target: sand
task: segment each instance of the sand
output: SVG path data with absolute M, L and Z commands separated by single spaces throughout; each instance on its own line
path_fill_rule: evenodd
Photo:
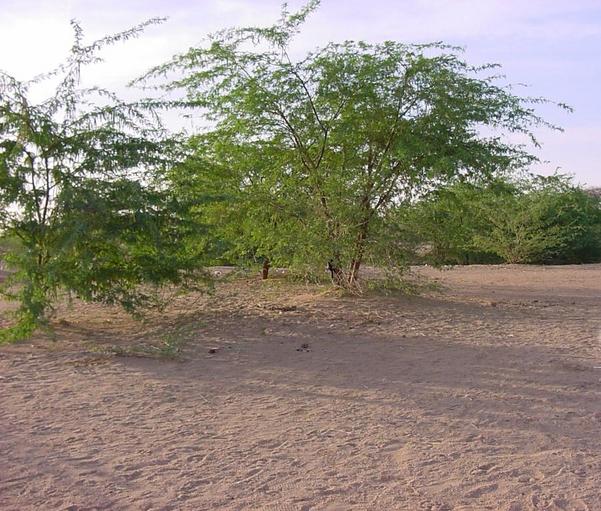
M 59 311 L 54 321 L 55 342 L 40 334 L 30 342 L 0 347 L 0 509 L 5 511 L 114 509 L 155 510 L 601 510 L 601 265 L 555 267 L 473 266 L 440 271 L 426 268 L 418 271 L 441 286 L 418 296 L 333 297 L 321 288 L 252 279 L 221 284 L 212 296 L 173 297 L 170 308 L 139 323 L 112 308 L 79 304 Z

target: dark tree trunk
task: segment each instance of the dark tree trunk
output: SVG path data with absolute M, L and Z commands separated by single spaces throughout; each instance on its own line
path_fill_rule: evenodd
M 358 231 L 355 247 L 355 253 L 350 265 L 348 279 L 348 283 L 349 287 L 354 287 L 357 283 L 359 275 L 359 271 L 361 266 L 365 248 L 365 242 L 367 238 L 369 229 L 369 219 L 366 219 L 361 223 L 359 233 Z
M 335 285 L 341 285 L 343 282 L 343 274 L 342 270 L 339 265 L 338 260 L 335 256 L 328 261 L 327 268 L 330 273 L 332 281 Z
M 262 279 L 267 281 L 269 272 L 270 266 L 270 262 L 268 258 L 265 258 L 263 262 L 262 271 Z

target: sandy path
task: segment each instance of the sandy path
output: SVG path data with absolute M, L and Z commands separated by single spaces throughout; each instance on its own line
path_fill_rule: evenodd
M 73 312 L 62 332 L 71 342 L 60 351 L 43 341 L 0 349 L 0 510 L 52 509 L 313 510 L 601 510 L 601 365 L 601 265 L 556 268 L 472 267 L 446 271 L 424 270 L 430 277 L 440 279 L 446 289 L 441 295 L 359 299 L 332 299 L 306 292 L 287 297 L 252 284 L 248 292 L 231 286 L 209 301 L 211 308 L 192 313 L 194 326 L 181 361 L 102 356 L 86 350 L 84 340 L 118 336 L 118 331 L 141 328 L 118 314 L 89 307 Z

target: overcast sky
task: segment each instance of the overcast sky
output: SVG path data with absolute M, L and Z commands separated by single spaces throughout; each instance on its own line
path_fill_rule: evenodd
M 509 82 L 529 84 L 523 94 L 540 95 L 570 104 L 576 111 L 572 114 L 547 108 L 541 111 L 547 119 L 564 127 L 565 133 L 544 132 L 539 136 L 544 146 L 537 154 L 548 162 L 535 169 L 542 173 L 552 173 L 558 166 L 562 172 L 574 174 L 580 183 L 601 186 L 601 0 L 322 0 L 322 6 L 309 19 L 296 43 L 298 52 L 336 40 L 359 39 L 376 42 L 389 39 L 405 42 L 427 42 L 440 40 L 466 47 L 466 58 L 472 63 L 499 62 Z M 162 25 L 150 27 L 140 39 L 115 46 L 102 53 L 108 63 L 87 71 L 86 80 L 118 89 L 153 65 L 163 62 L 173 55 L 201 42 L 206 34 L 224 27 L 272 23 L 279 17 L 281 1 L 274 0 L 0 0 L 0 68 L 24 80 L 61 62 L 71 44 L 70 19 L 77 18 L 90 39 L 127 28 L 149 17 L 166 16 L 170 19 Z M 295 0 L 288 3 L 292 9 L 303 3 Z

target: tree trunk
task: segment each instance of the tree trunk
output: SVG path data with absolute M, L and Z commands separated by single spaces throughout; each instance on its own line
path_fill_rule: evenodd
M 348 279 L 348 283 L 351 288 L 356 285 L 362 260 L 362 255 L 357 256 L 359 257 L 354 258 L 351 262 L 349 274 Z
M 359 275 L 359 271 L 361 266 L 365 248 L 365 242 L 367 238 L 369 229 L 369 219 L 366 219 L 361 223 L 360 228 L 355 244 L 355 252 L 350 265 L 348 279 L 348 283 L 349 287 L 354 287 L 357 283 Z
M 270 262 L 268 258 L 265 258 L 263 262 L 262 271 L 262 280 L 267 280 L 268 278 L 269 271 L 270 267 Z
M 328 261 L 327 268 L 331 275 L 332 282 L 336 285 L 340 286 L 343 282 L 343 273 L 337 261 L 340 260 L 335 256 Z

